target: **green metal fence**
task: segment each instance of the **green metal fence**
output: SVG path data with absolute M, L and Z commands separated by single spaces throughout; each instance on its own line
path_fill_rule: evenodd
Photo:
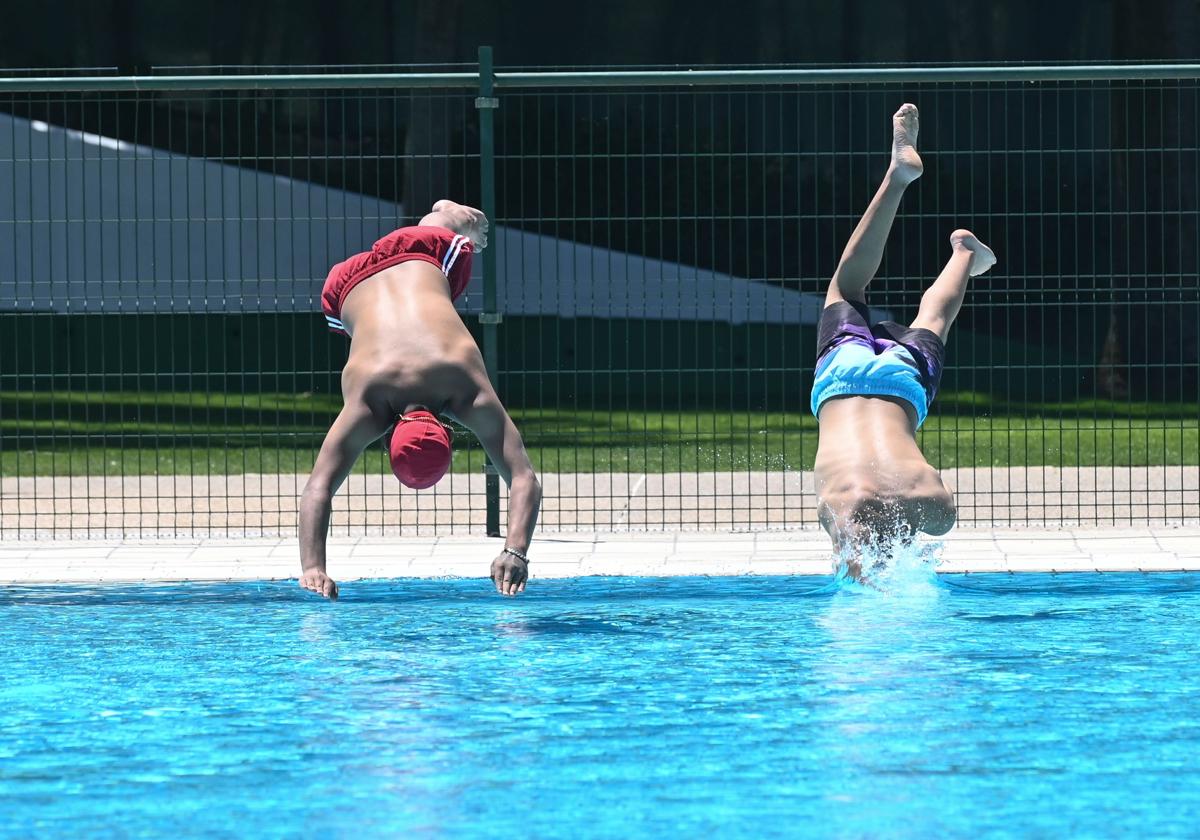
M 0 78 L 0 537 L 292 533 L 297 494 L 335 410 L 345 340 L 324 333 L 317 299 L 327 268 L 447 196 L 483 206 L 495 231 L 461 307 L 547 488 L 543 529 L 702 529 L 812 526 L 815 522 L 810 473 L 817 427 L 806 409 L 821 295 L 843 245 L 887 164 L 891 112 L 904 100 L 919 104 L 925 175 L 907 194 L 870 305 L 900 320 L 913 316 L 921 292 L 947 257 L 950 229 L 969 226 L 998 251 L 1000 266 L 974 283 L 950 340 L 948 373 L 920 443 L 957 488 L 961 523 L 1129 524 L 1200 519 L 1200 346 L 1200 66 L 799 69 L 548 73 L 494 71 L 486 50 L 478 66 L 437 73 Z M 377 447 L 335 502 L 334 532 L 420 534 L 502 530 L 504 490 L 468 435 L 458 435 L 454 472 L 434 492 L 401 492 Z

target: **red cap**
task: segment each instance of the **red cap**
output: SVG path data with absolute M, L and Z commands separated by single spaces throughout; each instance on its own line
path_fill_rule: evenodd
M 424 410 L 417 410 L 401 416 L 397 421 L 390 443 L 390 459 L 393 471 L 400 482 L 413 489 L 426 489 L 437 483 L 449 469 L 451 462 L 450 434 L 431 412 Z

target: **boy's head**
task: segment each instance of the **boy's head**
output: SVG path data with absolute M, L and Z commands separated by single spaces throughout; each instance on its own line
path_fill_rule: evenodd
M 416 409 L 399 416 L 390 440 L 389 453 L 393 471 L 400 482 L 413 489 L 425 489 L 434 485 L 445 475 L 451 464 L 451 438 L 448 428 L 441 423 L 433 413 L 425 409 Z
M 916 536 L 911 526 L 902 515 L 898 507 L 877 499 L 869 499 L 853 506 L 844 516 L 830 520 L 827 528 L 832 541 L 837 563 L 846 567 L 849 574 L 860 580 L 873 569 L 888 565 L 898 552 L 911 547 Z

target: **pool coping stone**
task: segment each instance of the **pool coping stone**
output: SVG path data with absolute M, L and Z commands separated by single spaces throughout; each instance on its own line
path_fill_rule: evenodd
M 831 567 L 829 540 L 821 531 L 801 531 L 642 533 L 635 532 L 550 534 L 536 539 L 530 554 L 532 579 L 594 576 L 765 575 L 830 575 Z M 272 580 L 295 579 L 299 569 L 299 550 L 295 539 L 265 538 L 12 541 L 0 546 L 0 584 Z M 940 541 L 938 572 L 946 574 L 1200 571 L 1200 526 L 1104 529 L 957 529 Z M 484 578 L 503 542 L 494 537 L 373 537 L 329 539 L 329 573 L 339 582 L 377 578 Z

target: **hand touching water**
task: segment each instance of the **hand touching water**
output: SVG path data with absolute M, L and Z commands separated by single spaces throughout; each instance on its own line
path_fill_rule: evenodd
M 303 588 L 333 600 L 338 598 L 338 589 L 336 584 L 323 570 L 315 569 L 310 569 L 303 572 L 298 584 Z
M 508 552 L 502 552 L 493 562 L 491 566 L 491 577 L 499 593 L 505 595 L 515 595 L 524 591 L 526 582 L 528 578 L 528 562 Z

